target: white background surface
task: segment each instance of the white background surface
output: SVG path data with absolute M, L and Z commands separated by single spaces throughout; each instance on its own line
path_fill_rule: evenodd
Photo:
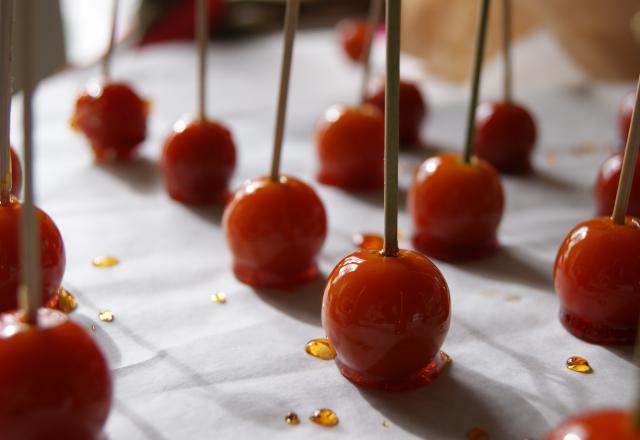
M 394 438 L 463 439 L 470 428 L 482 427 L 495 439 L 520 439 L 539 436 L 566 416 L 593 407 L 629 405 L 634 394 L 635 372 L 628 351 L 588 345 L 570 336 L 559 323 L 551 272 L 558 244 L 575 224 L 592 215 L 591 187 L 597 168 L 617 139 L 616 114 L 619 101 L 631 85 L 593 86 L 581 77 L 543 35 L 519 45 L 517 95 L 537 115 L 541 136 L 535 162 L 538 173 L 528 178 L 506 178 L 507 210 L 500 232 L 502 252 L 487 260 L 458 267 L 436 262 L 449 281 L 454 319 L 443 349 L 453 358 L 453 364 L 433 385 L 416 391 L 394 394 L 361 390 L 342 378 L 334 364 L 306 356 L 304 346 L 309 339 L 323 336 L 319 317 L 322 280 L 290 293 L 258 293 L 236 281 L 230 271 L 230 258 L 219 223 L 220 211 L 193 210 L 172 202 L 165 193 L 156 166 L 163 142 L 177 118 L 195 110 L 195 51 L 188 46 L 171 46 L 118 55 L 113 69 L 117 78 L 129 81 L 153 103 L 148 136 L 139 161 L 127 165 L 95 166 L 84 139 L 70 131 L 68 122 L 76 96 L 98 71 L 67 72 L 42 84 L 37 97 L 38 194 L 40 205 L 55 219 L 65 239 L 68 261 L 64 284 L 80 301 L 75 318 L 87 325 L 97 324 L 96 337 L 107 353 L 115 380 L 115 402 L 107 428 L 111 440 L 245 438 Z M 325 274 L 353 248 L 351 234 L 363 231 L 382 232 L 382 196 L 357 196 L 315 184 L 314 127 L 319 116 L 332 104 L 352 101 L 358 94 L 359 71 L 344 60 L 330 33 L 303 33 L 298 40 L 291 91 L 290 114 L 282 169 L 314 183 L 329 212 L 330 232 L 319 262 Z M 210 51 L 209 114 L 232 127 L 239 150 L 239 164 L 232 186 L 268 171 L 281 48 L 279 36 L 213 46 Z M 424 132 L 430 143 L 448 149 L 461 149 L 467 89 L 425 80 L 421 84 L 430 97 L 432 114 Z M 330 407 L 340 416 L 340 426 L 329 430 L 306 420 L 315 408 Z M 401 181 L 405 190 L 413 168 L 433 150 L 402 154 Z M 587 357 L 596 373 L 583 376 L 565 369 L 565 360 L 574 354 Z M 497 64 L 488 68 L 483 97 L 498 97 L 500 76 Z M 95 269 L 90 260 L 103 253 L 117 256 L 123 263 L 111 269 Z M 282 417 L 293 410 L 302 418 L 301 426 L 287 426 Z M 96 314 L 107 307 L 116 315 L 113 323 L 100 323 Z M 208 297 L 217 290 L 227 293 L 226 305 L 213 304 Z M 411 220 L 402 208 L 399 225 L 408 237 Z M 14 144 L 20 145 L 18 106 L 14 112 Z

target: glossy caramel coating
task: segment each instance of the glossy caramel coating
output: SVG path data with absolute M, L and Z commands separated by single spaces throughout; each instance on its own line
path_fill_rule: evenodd
M 23 184 L 22 175 L 22 169 L 20 161 L 18 156 L 12 148 L 10 148 L 10 156 L 12 172 L 12 185 L 11 194 L 18 198 L 20 197 L 22 189 L 22 182 Z
M 495 252 L 498 246 L 497 233 L 504 209 L 504 195 L 500 177 L 492 166 L 483 160 L 473 158 L 471 164 L 465 164 L 458 154 L 444 153 L 426 160 L 419 168 L 416 174 L 408 196 L 408 205 L 414 221 L 413 243 L 418 250 L 432 257 L 451 262 L 471 260 L 489 255 Z
M 8 203 L 0 203 L 0 312 L 6 312 L 17 308 L 17 291 L 21 281 L 21 261 L 20 240 L 22 204 L 14 200 Z M 37 217 L 40 228 L 40 248 L 42 267 L 42 297 L 44 304 L 56 294 L 63 278 L 66 262 L 64 244 L 60 232 L 50 217 L 38 208 Z
M 23 323 L 21 313 L 7 313 L 0 316 L 0 417 L 0 437 L 4 440 L 56 439 L 73 440 L 96 440 L 100 437 L 109 413 L 112 399 L 112 381 L 104 355 L 87 331 L 60 312 L 49 309 L 39 309 L 38 326 L 31 326 Z
M 583 222 L 574 228 L 560 246 L 555 263 L 554 274 L 555 287 L 560 304 L 560 319 L 566 329 L 574 335 L 589 342 L 608 345 L 619 344 L 633 344 L 636 338 L 640 308 L 640 244 L 640 222 L 637 218 L 627 217 L 625 226 L 616 224 L 608 217 L 600 217 Z
M 344 20 L 339 23 L 337 28 L 341 44 L 344 52 L 351 61 L 356 62 L 360 62 L 364 55 L 366 40 L 369 27 L 367 21 L 357 20 Z
M 422 126 L 428 115 L 428 109 L 426 101 L 422 93 L 415 83 L 404 80 L 400 80 L 399 92 L 400 142 L 402 147 L 416 147 L 420 142 L 420 135 Z M 384 81 L 378 81 L 365 101 L 377 107 L 384 115 L 385 107 L 385 86 Z
M 202 121 L 198 119 L 188 123 L 178 122 L 172 134 L 165 143 L 161 160 L 161 167 L 165 180 L 167 191 L 172 198 L 182 203 L 197 205 L 204 205 L 225 203 L 229 196 L 228 186 L 234 171 L 236 162 L 236 151 L 231 132 L 223 125 L 214 121 Z
M 632 415 L 628 410 L 608 410 L 594 411 L 571 418 L 563 423 L 547 435 L 543 440 L 640 440 L 640 433 L 634 429 Z
M 476 126 L 475 144 L 474 151 L 476 155 L 490 163 L 501 173 L 519 175 L 528 173 L 532 170 L 530 157 L 534 149 L 537 138 L 537 131 L 534 118 L 528 110 L 519 104 L 502 102 L 487 102 L 479 105 L 475 122 Z
M 107 83 L 92 87 L 88 92 L 80 96 L 76 102 L 74 114 L 71 121 L 72 128 L 83 133 L 89 141 L 94 152 L 97 161 L 108 161 L 113 160 L 124 161 L 132 159 L 139 144 L 143 142 L 146 136 L 147 117 L 149 112 L 149 103 L 138 96 L 131 87 L 123 83 Z
M 329 109 L 319 124 L 316 136 L 317 153 L 320 167 L 317 179 L 322 183 L 356 191 L 369 191 L 381 189 L 384 183 L 384 116 L 376 107 L 366 104 L 358 107 L 333 106 Z
M 288 176 L 282 176 L 275 182 L 266 177 L 246 181 L 236 193 L 225 210 L 223 222 L 225 233 L 233 258 L 233 269 L 236 276 L 243 283 L 259 288 L 291 288 L 309 281 L 319 275 L 316 263 L 316 258 L 324 243 L 327 231 L 327 219 L 324 205 L 313 189 L 301 180 Z
M 360 385 L 389 390 L 401 390 L 423 385 L 427 369 L 437 356 L 448 331 L 451 317 L 449 290 L 444 277 L 432 262 L 417 252 L 402 250 L 394 257 L 383 256 L 379 251 L 359 250 L 344 258 L 334 269 L 328 279 L 323 297 L 322 316 L 323 327 L 337 354 L 336 361 L 342 373 L 350 380 Z
M 622 167 L 623 159 L 623 153 L 617 153 L 605 161 L 601 167 L 594 187 L 594 196 L 597 215 L 606 216 L 612 215 L 618 190 Z M 640 217 L 640 157 L 636 164 L 636 168 L 632 185 L 627 214 L 633 216 Z

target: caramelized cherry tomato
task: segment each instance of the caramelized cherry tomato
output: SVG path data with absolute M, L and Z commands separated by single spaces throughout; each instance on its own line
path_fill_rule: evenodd
M 20 197 L 21 192 L 22 188 L 22 171 L 21 164 L 19 158 L 15 152 L 11 147 L 10 149 L 10 156 L 12 172 L 12 186 L 11 193 L 16 197 Z
M 73 128 L 84 133 L 90 143 L 97 161 L 119 160 L 124 161 L 132 159 L 137 146 L 146 138 L 146 126 L 149 109 L 149 103 L 142 99 L 127 85 L 123 83 L 109 83 L 96 87 L 78 98 L 71 124 Z
M 103 354 L 87 331 L 61 313 L 50 309 L 39 309 L 38 326 L 24 324 L 20 312 L 0 315 L 0 426 L 0 437 L 4 440 L 45 439 L 90 440 L 99 438 L 108 416 L 112 398 L 112 384 L 109 370 Z
M 462 261 L 483 257 L 492 253 L 497 249 L 497 230 L 501 220 L 504 207 L 504 196 L 500 177 L 491 165 L 481 159 L 473 158 L 472 164 L 465 164 L 458 155 L 445 153 L 426 160 L 418 170 L 408 196 L 408 204 L 414 220 L 415 227 L 413 241 L 416 248 L 427 255 L 446 261 Z
M 413 388 L 424 384 L 429 377 L 429 369 L 434 367 L 436 357 L 449 329 L 450 319 L 450 299 L 448 287 L 443 276 L 433 263 L 421 254 L 411 251 L 401 250 L 395 257 L 387 257 L 378 251 L 360 250 L 344 258 L 334 269 L 330 275 L 325 288 L 322 310 L 322 321 L 325 332 L 337 352 L 336 362 L 343 375 L 357 384 L 381 389 L 394 390 Z
M 382 188 L 384 183 L 384 116 L 376 107 L 369 105 L 364 105 L 359 107 L 348 107 L 334 106 L 327 111 L 319 126 L 317 134 L 317 149 L 320 165 L 318 180 L 324 184 L 337 186 L 350 190 L 374 190 Z
M 260 288 L 290 288 L 314 279 L 319 275 L 316 263 L 316 258 L 325 240 L 327 231 L 327 220 L 324 205 L 312 188 L 300 180 L 287 176 L 283 176 L 276 182 L 264 177 L 248 181 L 237 191 L 225 211 L 223 220 L 226 237 L 234 259 L 234 273 L 241 282 Z
M 183 122 L 178 122 L 173 133 L 166 142 L 162 155 L 161 166 L 164 175 L 168 193 L 174 199 L 183 203 L 201 205 L 220 203 L 226 202 L 229 196 L 228 185 L 234 171 L 236 159 L 236 152 L 231 132 L 224 126 L 214 121 L 194 120 L 187 125 Z
M 620 148 L 624 150 L 627 140 L 630 129 L 633 111 L 635 103 L 635 92 L 630 92 L 632 93 L 627 94 L 623 100 L 620 107 L 618 121 L 618 126 L 620 138 Z
M 640 434 L 634 429 L 633 418 L 629 411 L 621 410 L 601 410 L 603 411 L 592 412 L 574 417 L 566 421 L 547 435 L 543 440 L 640 440 Z
M 402 80 L 400 83 L 399 95 L 400 115 L 400 141 L 402 146 L 407 147 L 417 146 L 420 141 L 420 134 L 422 125 L 427 116 L 428 111 L 425 99 L 420 91 L 415 84 Z M 379 108 L 383 114 L 385 110 L 385 86 L 384 81 L 378 83 L 373 92 L 367 97 L 367 101 Z
M 514 103 L 487 103 L 479 104 L 476 120 L 475 154 L 493 165 L 498 171 L 508 174 L 525 174 L 531 171 L 530 157 L 535 145 L 537 136 L 536 124 L 531 114 L 523 107 Z
M 367 21 L 351 20 L 343 20 L 338 25 L 338 31 L 342 46 L 345 53 L 353 62 L 357 62 L 361 61 L 364 55 L 365 46 L 369 27 Z
M 560 319 L 568 331 L 577 337 L 592 343 L 605 344 L 632 344 L 636 339 L 640 306 L 640 244 L 640 220 L 628 216 L 625 225 L 617 225 L 610 218 L 600 217 L 582 223 L 575 227 L 560 246 L 554 268 L 555 287 L 560 300 Z
M 612 214 L 619 184 L 623 159 L 623 153 L 618 153 L 605 161 L 600 169 L 594 189 L 595 202 L 596 202 L 597 215 L 608 216 Z M 640 158 L 636 164 L 636 170 L 634 176 L 627 214 L 633 216 L 640 217 Z
M 17 308 L 17 291 L 21 281 L 20 223 L 21 219 L 22 205 L 14 200 L 8 203 L 0 203 L 0 312 L 12 310 Z M 38 209 L 37 216 L 40 227 L 40 232 L 42 271 L 42 296 L 43 302 L 48 301 L 57 291 L 60 286 L 63 276 L 66 262 L 63 242 L 59 230 L 47 214 Z

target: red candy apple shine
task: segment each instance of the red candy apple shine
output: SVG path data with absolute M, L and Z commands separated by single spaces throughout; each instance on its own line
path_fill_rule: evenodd
M 0 426 L 0 437 L 4 440 L 45 439 L 94 440 L 99 438 L 109 414 L 112 397 L 112 385 L 109 370 L 103 354 L 87 331 L 60 312 L 49 309 L 39 309 L 37 325 L 29 325 L 23 322 L 23 317 L 20 312 L 0 315 Z
M 526 109 L 517 103 L 482 103 L 477 110 L 476 125 L 475 150 L 476 155 L 490 163 L 499 171 L 508 174 L 524 174 L 531 171 L 530 157 L 536 143 L 537 133 L 534 119 Z
M 195 120 L 188 123 L 178 122 L 174 132 L 167 141 L 164 148 L 161 161 L 161 168 L 164 175 L 167 189 L 171 197 L 180 202 L 197 205 L 217 203 L 225 203 L 229 196 L 228 183 L 234 171 L 236 158 L 235 148 L 231 133 L 227 128 L 216 122 Z
M 588 413 L 574 417 L 566 421 L 549 433 L 543 440 L 640 440 L 640 433 L 634 428 L 633 417 L 630 412 L 622 410 L 602 410 Z
M 288 176 L 282 176 L 278 182 L 273 182 L 267 177 L 247 181 L 235 195 L 225 210 L 223 223 L 226 236 L 233 255 L 233 264 L 234 272 L 240 281 L 255 287 L 264 288 L 287 288 L 296 286 L 317 277 L 318 273 L 316 258 L 325 240 L 327 229 L 326 213 L 323 204 L 311 187 L 299 180 Z
M 318 180 L 325 184 L 337 186 L 350 190 L 374 190 L 382 188 L 384 177 L 384 119 L 382 114 L 376 107 L 367 104 L 357 107 L 333 106 L 326 113 L 318 128 L 316 137 L 320 168 L 318 175 Z
M 139 144 L 146 138 L 146 121 L 149 110 L 149 103 L 142 99 L 127 85 L 123 83 L 108 83 L 98 86 L 78 98 L 71 124 L 73 128 L 84 133 L 91 145 L 97 161 L 117 160 L 124 161 L 132 159 Z

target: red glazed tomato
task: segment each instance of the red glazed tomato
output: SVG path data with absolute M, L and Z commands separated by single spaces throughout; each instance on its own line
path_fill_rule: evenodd
M 340 40 L 344 51 L 351 61 L 356 62 L 361 61 L 364 55 L 365 46 L 369 27 L 367 21 L 351 20 L 343 20 L 338 25 L 338 31 Z
M 535 145 L 537 136 L 536 124 L 531 114 L 523 107 L 514 103 L 483 103 L 478 106 L 476 121 L 475 154 L 493 165 L 498 171 L 508 174 L 525 174 L 531 171 L 530 157 Z
M 72 128 L 82 132 L 89 139 L 97 161 L 120 160 L 124 161 L 132 159 L 136 149 L 146 136 L 146 125 L 149 108 L 149 103 L 141 98 L 127 85 L 123 83 L 109 83 L 99 86 L 78 98 L 71 122 Z
M 594 189 L 594 194 L 596 205 L 597 214 L 603 216 L 608 216 L 612 214 L 619 184 L 623 159 L 623 153 L 618 153 L 605 161 L 600 169 Z M 636 164 L 636 170 L 634 176 L 627 214 L 633 216 L 640 217 L 640 158 Z
M 16 294 L 21 280 L 20 237 L 20 221 L 22 209 L 22 205 L 14 200 L 8 203 L 0 203 L 0 312 L 12 310 L 17 308 Z M 66 261 L 63 241 L 58 228 L 47 214 L 38 209 L 37 216 L 40 227 L 42 283 L 42 299 L 45 304 L 59 289 L 64 273 Z
M 592 412 L 574 417 L 566 421 L 547 435 L 543 440 L 640 440 L 640 434 L 635 429 L 633 425 L 633 418 L 629 411 L 621 410 L 601 410 L 603 411 Z
M 348 107 L 334 106 L 327 111 L 319 126 L 317 133 L 317 149 L 320 165 L 318 180 L 322 183 L 336 186 L 349 190 L 376 190 L 382 188 L 384 183 L 384 118 L 382 114 L 377 108 L 370 105 L 364 105 L 359 107 Z
M 213 121 L 194 120 L 188 124 L 177 122 L 174 132 L 165 143 L 161 161 L 161 168 L 164 175 L 168 193 L 174 199 L 183 203 L 198 205 L 216 204 L 226 202 L 229 196 L 228 185 L 234 171 L 236 159 L 236 152 L 231 132 L 225 126 Z
M 420 167 L 416 174 L 408 196 L 408 204 L 414 220 L 414 228 L 413 242 L 416 248 L 427 255 L 446 261 L 462 261 L 476 259 L 493 253 L 497 248 L 497 230 L 501 220 L 504 207 L 504 196 L 500 177 L 490 164 L 482 160 L 474 158 L 471 164 L 465 164 L 458 155 L 445 153 L 426 160 Z
M 618 119 L 618 124 L 620 139 L 620 146 L 623 151 L 625 147 L 630 129 L 633 111 L 635 103 L 635 92 L 630 92 L 632 93 L 627 94 L 623 100 L 620 107 Z
M 112 384 L 109 370 L 103 354 L 87 331 L 67 318 L 64 314 L 50 309 L 39 309 L 38 326 L 23 324 L 20 312 L 0 315 L 0 426 L 0 437 L 4 440 L 49 439 L 80 440 L 94 440 L 99 438 L 108 416 L 112 398 Z
M 400 141 L 402 146 L 407 147 L 417 146 L 420 141 L 420 134 L 422 125 L 428 114 L 428 110 L 426 102 L 421 92 L 415 84 L 402 80 L 400 83 L 399 95 L 400 115 Z M 385 86 L 384 81 L 380 81 L 374 89 L 373 93 L 367 97 L 367 101 L 378 108 L 383 114 L 385 110 Z
M 20 197 L 21 192 L 22 188 L 22 171 L 21 164 L 19 158 L 13 149 L 14 148 L 10 148 L 10 156 L 12 172 L 12 186 L 11 193 L 16 197 Z
M 291 288 L 315 278 L 319 275 L 316 263 L 316 258 L 321 249 L 326 237 L 327 221 L 324 205 L 312 188 L 300 180 L 287 176 L 281 176 L 279 181 L 275 182 L 266 177 L 247 181 L 235 194 L 225 211 L 223 222 L 227 240 L 233 256 L 234 263 L 233 267 L 236 277 L 243 283 L 259 288 Z
M 411 251 L 401 250 L 395 257 L 388 257 L 377 251 L 360 250 L 349 255 L 338 264 L 330 275 L 325 288 L 322 310 L 323 327 L 337 354 L 336 363 L 344 376 L 359 385 L 388 390 L 399 390 L 412 388 L 429 383 L 442 369 L 439 350 L 448 332 L 450 321 L 450 298 L 446 281 L 434 264 L 421 254 Z
M 560 302 L 560 319 L 567 330 L 574 335 L 589 342 L 601 344 L 633 344 L 637 335 L 638 319 L 640 312 L 640 261 L 640 220 L 629 216 L 625 225 L 617 225 L 610 218 L 600 217 L 582 223 L 575 227 L 561 245 L 557 255 L 554 271 L 555 288 Z

